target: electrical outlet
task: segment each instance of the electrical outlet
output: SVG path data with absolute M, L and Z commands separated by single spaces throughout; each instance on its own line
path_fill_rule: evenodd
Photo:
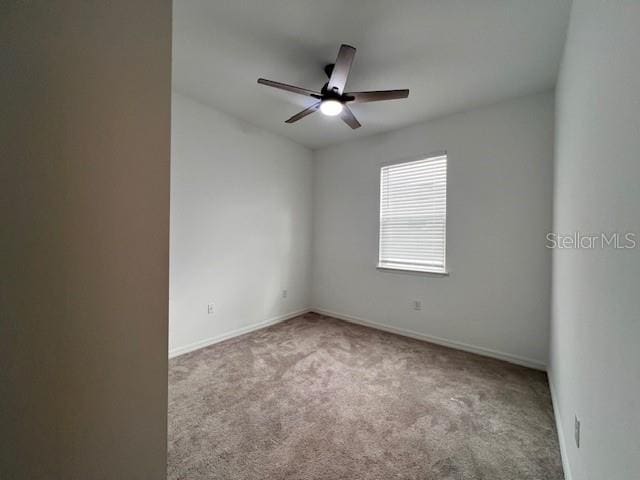
M 578 448 L 580 448 L 580 422 L 577 417 L 578 416 L 574 416 L 574 435 L 577 449 Z
M 287 298 L 288 294 L 288 293 L 287 289 L 283 289 L 281 295 L 283 299 Z
M 420 311 L 422 308 L 422 301 L 420 300 L 414 300 L 413 303 L 413 309 L 417 311 Z
M 209 303 L 207 307 L 207 313 L 209 314 L 213 314 L 214 312 L 214 305 L 213 303 Z

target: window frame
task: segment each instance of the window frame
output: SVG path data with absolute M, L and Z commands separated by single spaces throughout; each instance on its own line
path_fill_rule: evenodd
M 378 253 L 376 265 L 377 270 L 383 272 L 409 274 L 424 276 L 436 276 L 434 277 L 448 276 L 450 272 L 447 260 L 447 240 L 448 236 L 449 204 L 449 156 L 447 150 L 440 150 L 424 155 L 417 155 L 379 164 L 378 167 L 377 215 L 378 219 Z M 446 156 L 446 184 L 445 211 L 443 268 L 439 269 L 434 267 L 391 267 L 380 263 L 381 247 L 381 212 L 382 180 L 382 169 L 385 167 L 440 157 Z

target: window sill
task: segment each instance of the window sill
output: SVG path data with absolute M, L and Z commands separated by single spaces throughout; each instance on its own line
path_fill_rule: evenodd
M 381 265 L 377 265 L 377 270 L 384 272 L 392 273 L 411 274 L 417 275 L 436 276 L 436 277 L 449 276 L 449 272 L 445 270 L 440 270 L 424 268 L 424 269 L 417 268 L 401 267 L 397 267 Z

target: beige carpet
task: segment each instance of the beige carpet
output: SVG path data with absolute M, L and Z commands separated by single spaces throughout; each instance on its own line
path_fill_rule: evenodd
M 170 360 L 169 384 L 169 433 L 168 478 L 189 480 L 312 479 L 420 479 L 555 480 L 563 477 L 546 375 L 530 369 L 354 325 L 313 313 Z

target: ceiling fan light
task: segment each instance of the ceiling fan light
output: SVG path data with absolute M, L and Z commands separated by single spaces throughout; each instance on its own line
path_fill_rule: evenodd
M 336 100 L 323 100 L 320 106 L 320 111 L 325 115 L 330 116 L 334 116 L 338 115 L 342 112 L 343 108 L 342 103 Z

